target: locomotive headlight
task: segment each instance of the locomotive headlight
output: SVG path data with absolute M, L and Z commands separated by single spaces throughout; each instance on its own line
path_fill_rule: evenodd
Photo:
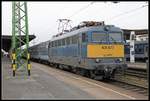
M 104 67 L 104 69 L 107 73 L 108 70 L 108 67 Z
M 95 62 L 98 63 L 100 62 L 100 59 L 96 59 Z
M 121 58 L 119 58 L 114 61 L 117 63 L 123 62 L 123 59 Z
M 107 31 L 110 29 L 109 25 L 108 27 L 107 25 L 104 29 Z
M 122 62 L 124 60 L 121 58 L 119 58 L 119 61 Z

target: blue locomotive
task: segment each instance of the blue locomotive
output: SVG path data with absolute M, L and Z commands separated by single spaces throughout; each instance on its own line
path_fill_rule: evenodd
M 68 32 L 61 35 L 58 35 L 54 37 L 50 40 L 44 43 L 42 43 L 36 46 L 30 47 L 30 49 L 31 57 L 34 58 L 42 60 L 44 59 L 48 59 L 49 64 L 57 66 L 58 68 L 65 69 L 69 70 L 78 74 L 84 75 L 93 78 L 104 79 L 113 77 L 116 72 L 119 71 L 124 71 L 127 67 L 125 58 L 124 53 L 124 44 L 125 44 L 123 32 L 120 28 L 116 27 L 113 25 L 105 25 L 104 23 L 98 22 L 83 22 L 83 24 L 79 26 L 75 27 Z

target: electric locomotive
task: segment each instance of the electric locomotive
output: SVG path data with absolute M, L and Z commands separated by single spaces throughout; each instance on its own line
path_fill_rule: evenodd
M 123 32 L 121 29 L 113 25 L 105 25 L 104 22 L 103 22 L 84 21 L 84 22 L 76 27 L 72 28 L 69 32 L 63 33 L 52 38 L 49 43 L 48 48 L 48 52 L 49 60 L 50 64 L 55 64 L 58 68 L 65 69 L 72 71 L 79 74 L 88 76 L 92 78 L 95 78 L 102 79 L 114 77 L 114 76 L 117 71 L 124 71 L 127 67 L 124 54 L 124 44 L 125 44 Z

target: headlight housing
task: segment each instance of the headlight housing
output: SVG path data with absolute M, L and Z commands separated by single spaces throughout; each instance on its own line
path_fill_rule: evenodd
M 119 58 L 119 61 L 122 62 L 124 60 L 121 58 Z
M 95 62 L 98 63 L 100 62 L 100 59 L 96 59 Z
M 119 63 L 123 61 L 123 59 L 122 58 L 118 58 L 117 60 L 116 58 L 116 63 Z

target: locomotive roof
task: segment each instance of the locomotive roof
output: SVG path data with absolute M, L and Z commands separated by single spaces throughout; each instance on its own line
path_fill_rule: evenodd
M 104 28 L 108 26 L 110 29 L 108 30 L 111 30 L 113 32 L 121 32 L 123 31 L 119 28 L 112 25 L 107 25 L 103 26 L 95 26 L 85 27 L 75 30 L 74 30 L 70 32 L 65 33 L 57 37 L 52 38 L 50 41 L 53 41 L 61 39 L 75 35 L 83 32 L 92 31 L 98 31 L 105 32 L 105 29 Z

